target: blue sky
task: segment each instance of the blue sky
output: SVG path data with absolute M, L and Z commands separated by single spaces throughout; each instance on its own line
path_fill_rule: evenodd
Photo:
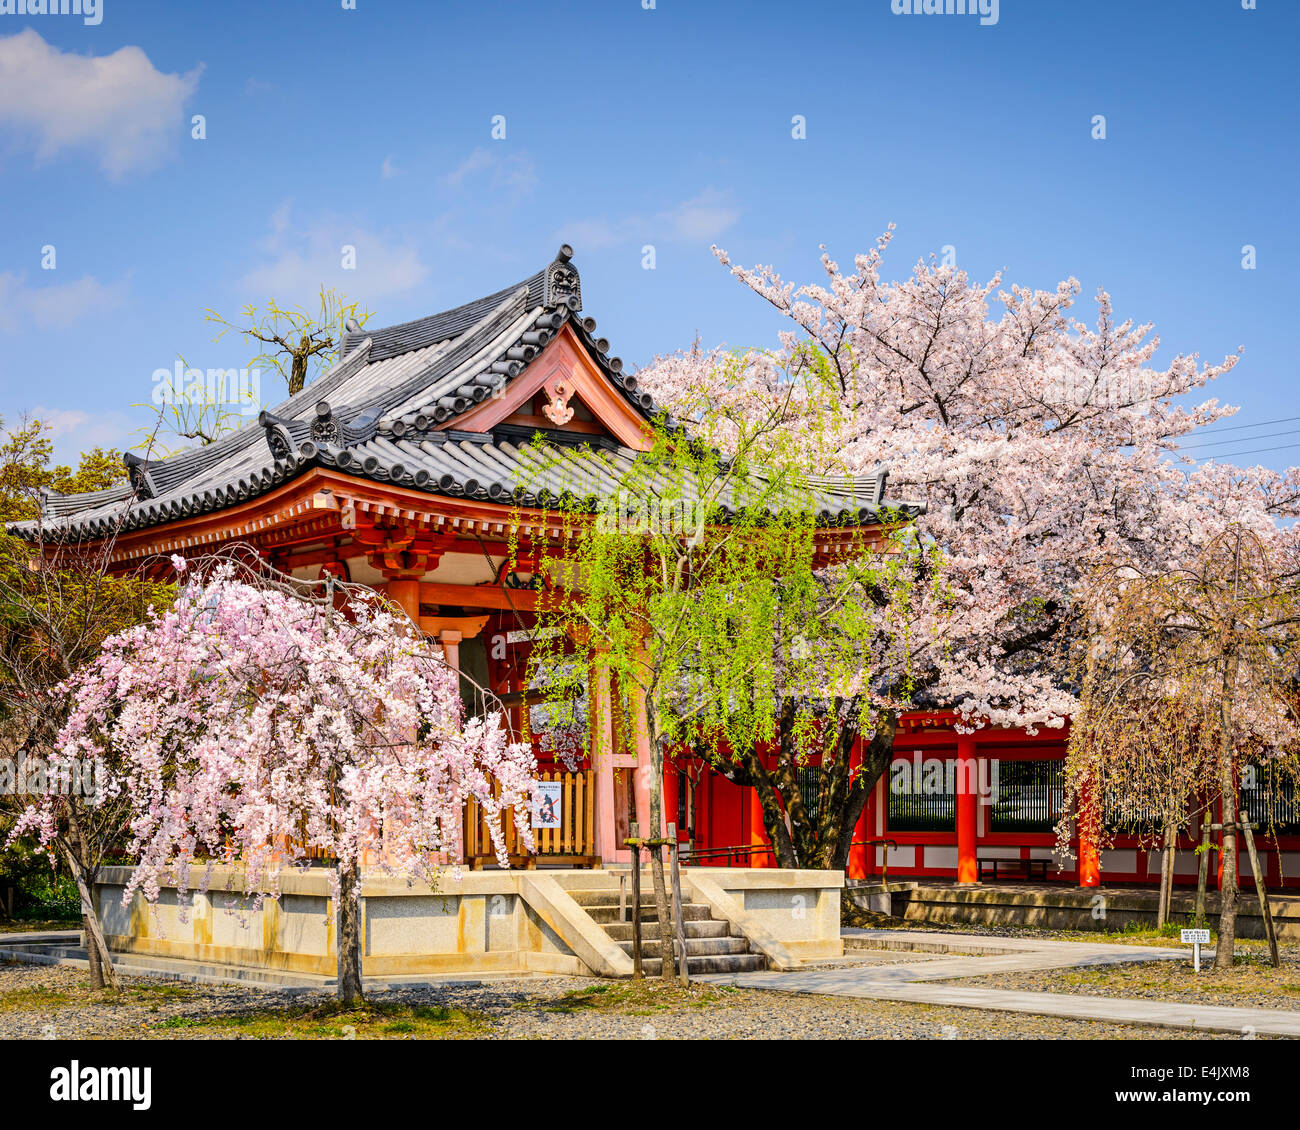
M 94 443 L 122 444 L 143 420 L 154 371 L 182 354 L 195 366 L 240 367 L 250 353 L 236 338 L 213 344 L 206 306 L 233 316 L 246 301 L 306 302 L 325 281 L 371 307 L 378 326 L 453 306 L 532 274 L 567 239 L 582 273 L 585 307 L 630 365 L 691 343 L 771 344 L 778 321 L 710 256 L 716 242 L 741 263 L 770 263 L 799 282 L 817 277 L 819 242 L 844 263 L 896 222 L 885 273 L 893 278 L 948 244 L 969 273 L 1045 288 L 1072 274 L 1084 285 L 1078 312 L 1089 318 L 1097 285 L 1110 289 L 1119 315 L 1156 323 L 1164 360 L 1181 351 L 1216 360 L 1244 344 L 1245 358 L 1216 391 L 1244 409 L 1221 439 L 1300 428 L 1267 422 L 1300 415 L 1294 305 L 1284 272 L 1300 258 L 1296 221 L 1299 5 L 1292 0 L 1142 0 L 1001 0 L 996 25 L 967 16 L 893 15 L 890 0 L 654 0 L 459 2 L 300 0 L 165 3 L 102 0 L 102 22 L 88 27 L 79 16 L 0 15 L 0 414 L 11 423 L 24 411 L 53 421 L 60 456 Z M 1300 430 L 1220 447 L 1226 453 L 1298 443 L 1248 457 L 1276 467 L 1300 461 Z M 340 269 L 342 245 L 357 247 L 357 269 Z M 1092 115 L 1106 115 L 1107 139 L 1091 138 Z M 207 139 L 191 139 L 192 115 L 205 115 Z M 642 269 L 642 245 L 656 246 L 656 270 Z M 1241 269 L 1244 244 L 1256 247 L 1257 269 Z M 807 139 L 791 138 L 793 115 L 805 115 Z M 493 115 L 505 115 L 506 139 L 491 138 Z M 41 270 L 44 246 L 56 248 L 56 270 Z

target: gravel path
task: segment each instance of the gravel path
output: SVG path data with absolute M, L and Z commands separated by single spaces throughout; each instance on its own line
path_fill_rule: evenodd
M 1127 1039 L 1214 1038 L 1209 1033 L 1175 1032 L 1138 1026 L 1125 1027 L 995 1012 L 696 986 L 686 992 L 647 983 L 647 1000 L 628 1010 L 574 1007 L 567 993 L 609 983 L 585 978 L 535 978 L 374 993 L 371 1000 L 451 1007 L 485 1015 L 495 1038 L 580 1039 L 1048 1039 L 1093 1038 Z M 124 979 L 126 1001 L 105 1003 L 87 989 L 85 972 L 56 966 L 0 965 L 0 1038 L 57 1039 L 84 1038 L 192 1038 L 202 1034 L 187 1028 L 157 1028 L 172 1017 L 199 1019 L 266 1009 L 284 1009 L 327 999 L 324 995 L 290 995 L 253 987 L 192 985 L 146 979 Z

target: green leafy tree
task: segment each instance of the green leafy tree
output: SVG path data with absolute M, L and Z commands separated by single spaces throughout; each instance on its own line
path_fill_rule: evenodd
M 263 310 L 250 303 L 242 308 L 240 322 L 231 322 L 212 309 L 207 310 L 207 320 L 223 327 L 214 340 L 219 341 L 227 332 L 234 331 L 260 349 L 248 368 L 277 372 L 285 382 L 290 396 L 297 394 L 313 379 L 335 362 L 345 329 L 350 320 L 363 327 L 373 312 L 360 310 L 360 303 L 349 301 L 334 289 L 322 286 L 319 295 L 319 309 L 314 313 L 302 307 L 282 307 L 272 298 Z
M 32 542 L 6 532 L 0 535 L 0 757 L 25 779 L 51 784 L 38 767 L 47 763 L 72 704 L 66 680 L 98 655 L 104 638 L 142 620 L 150 603 L 166 599 L 170 587 L 134 577 L 113 577 L 107 567 L 115 537 L 111 536 L 91 545 L 69 545 L 38 534 Z M 42 487 L 69 493 L 101 489 L 117 483 L 125 474 L 119 457 L 96 448 L 80 457 L 78 468 L 50 464 L 53 451 L 40 423 L 25 421 L 0 444 L 0 504 L 5 522 L 39 519 Z M 60 865 L 76 877 L 83 902 L 93 985 L 113 984 L 111 964 L 90 896 L 98 869 L 116 846 L 122 830 L 122 809 L 91 795 L 69 793 L 58 798 Z M 28 798 L 0 789 L 0 851 L 7 840 L 14 816 Z
M 716 425 L 731 431 L 728 457 L 659 420 L 649 449 L 627 465 L 583 448 L 563 452 L 538 444 L 532 449 L 539 481 L 567 484 L 544 500 L 557 533 L 542 562 L 551 595 L 541 601 L 531 663 L 541 682 L 551 723 L 562 725 L 580 695 L 586 671 L 604 667 L 625 698 L 613 706 L 630 724 L 618 728 L 630 746 L 639 738 L 649 745 L 650 837 L 663 827 L 661 783 L 666 756 L 685 746 L 715 765 L 732 767 L 753 762 L 779 735 L 803 764 L 824 747 L 826 703 L 870 715 L 872 707 L 865 661 L 884 604 L 898 608 L 919 562 L 917 542 L 900 533 L 883 549 L 870 542 L 858 519 L 864 500 L 845 496 L 846 484 L 811 479 L 800 459 L 780 442 L 781 426 L 798 406 L 777 398 L 766 415 L 711 420 L 696 432 L 708 436 Z M 661 936 L 664 977 L 674 976 L 662 855 L 654 849 L 650 861 Z M 829 491 L 838 491 L 837 526 L 828 531 L 821 501 Z M 773 810 L 771 826 L 784 824 Z
M 4 433 L 4 420 L 0 418 L 0 509 L 0 523 L 34 519 L 40 515 L 40 493 L 46 488 L 65 494 L 106 489 L 125 479 L 125 469 L 120 453 L 96 447 L 81 455 L 76 469 L 61 464 L 53 465 L 53 445 L 48 435 L 48 427 L 38 420 L 23 419 L 12 431 Z

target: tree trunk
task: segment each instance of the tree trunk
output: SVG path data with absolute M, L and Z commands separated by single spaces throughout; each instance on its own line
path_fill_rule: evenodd
M 1168 920 L 1170 904 L 1173 873 L 1173 857 L 1175 838 L 1173 825 L 1165 823 L 1161 861 L 1161 879 L 1157 912 L 1157 929 L 1162 929 Z
M 364 1002 L 360 926 L 360 893 L 361 887 L 358 863 L 338 863 L 339 899 L 336 918 L 337 924 L 336 930 L 338 953 L 337 998 L 347 1008 L 352 1008 Z
M 777 867 L 793 869 L 800 866 L 800 859 L 785 820 L 785 811 L 781 802 L 782 797 L 772 775 L 763 763 L 762 758 L 757 750 L 751 750 L 746 756 L 747 768 L 758 798 L 765 828 L 774 852 Z
M 893 759 L 893 748 L 898 722 L 898 714 L 892 710 L 877 711 L 873 736 L 863 752 L 852 786 L 845 796 L 843 818 L 840 825 L 833 863 L 833 869 L 842 870 L 847 868 L 857 823 L 871 793 Z
M 661 977 L 667 982 L 675 979 L 673 931 L 664 871 L 662 846 L 655 846 L 651 852 L 651 869 L 659 928 L 661 959 Z M 651 724 L 650 740 L 652 777 L 649 801 L 651 831 L 650 838 L 661 838 L 663 826 L 662 807 L 663 753 Z M 638 907 L 633 913 L 639 913 Z
M 86 869 L 76 855 L 66 844 L 62 846 L 79 891 L 83 908 L 83 924 L 86 929 L 86 940 L 90 967 L 92 987 L 96 989 L 109 988 L 116 991 L 120 986 L 104 936 L 93 894 L 91 880 Z
M 86 940 L 86 945 L 91 987 L 96 990 L 104 989 L 105 985 L 104 967 L 98 944 L 94 941 L 93 930 L 88 913 L 82 913 L 82 930 Z
M 785 796 L 786 790 L 798 791 L 797 778 L 786 764 L 778 775 L 786 783 L 781 790 L 753 750 L 744 756 L 744 774 L 732 777 L 739 784 L 750 784 L 756 789 L 767 835 L 773 846 L 778 867 L 843 870 L 847 867 L 856 826 L 872 790 L 892 758 L 898 716 L 892 711 L 879 711 L 874 732 L 850 785 L 848 761 L 858 732 L 850 723 L 837 732 L 835 762 L 822 770 L 830 779 L 820 791 L 824 807 L 818 816 L 816 837 L 803 852 L 787 831 L 781 799 L 802 811 L 802 797 Z
M 1237 674 L 1237 657 L 1233 653 L 1225 662 L 1220 708 L 1220 723 L 1219 780 L 1221 797 L 1222 847 L 1222 881 L 1220 893 L 1220 916 L 1216 946 L 1215 969 L 1229 970 L 1233 967 L 1236 919 L 1239 895 L 1236 825 L 1237 815 L 1237 778 L 1231 738 L 1231 709 Z
M 1208 870 L 1211 853 L 1211 832 L 1212 816 L 1208 800 L 1206 800 L 1202 826 L 1201 846 L 1198 861 L 1198 879 L 1195 912 L 1195 928 L 1203 928 L 1204 924 Z

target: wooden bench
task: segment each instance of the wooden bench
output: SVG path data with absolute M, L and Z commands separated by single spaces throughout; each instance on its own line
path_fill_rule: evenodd
M 1000 869 L 1012 871 L 1028 880 L 1033 880 L 1035 870 L 1039 871 L 1039 876 L 1043 881 L 1047 881 L 1047 866 L 1049 861 L 1045 859 L 996 858 L 978 859 L 978 876 L 982 879 L 989 870 L 995 882 L 998 878 Z

